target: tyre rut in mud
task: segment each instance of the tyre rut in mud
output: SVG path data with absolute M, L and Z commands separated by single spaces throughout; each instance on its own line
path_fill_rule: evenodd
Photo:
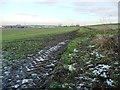
M 45 39 L 44 44 L 45 42 L 45 47 L 36 54 L 28 57 L 27 58 L 26 60 L 18 61 L 14 61 L 14 60 L 9 63 L 8 61 L 7 63 L 3 61 L 2 76 L 2 89 L 10 89 L 14 88 L 20 90 L 22 88 L 45 88 L 49 87 L 49 85 L 51 81 L 52 76 L 54 72 L 54 68 L 57 66 L 58 60 L 60 56 L 65 50 L 67 46 L 67 45 L 71 40 L 75 38 L 77 31 L 72 31 L 74 32 L 70 32 L 58 35 L 51 36 L 51 38 L 47 39 Z

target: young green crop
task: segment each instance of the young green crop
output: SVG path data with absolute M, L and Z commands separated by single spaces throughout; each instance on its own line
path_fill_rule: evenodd
M 3 40 L 2 46 L 3 54 L 3 58 L 7 60 L 18 60 L 25 59 L 28 55 L 33 54 L 34 54 L 44 46 L 44 40 L 42 39 L 47 38 L 50 36 L 50 35 L 63 33 L 68 32 L 75 30 L 79 29 L 77 28 L 79 27 L 60 27 L 56 28 L 48 28 L 44 29 L 34 28 L 23 28 L 3 29 L 2 32 L 2 39 L 3 37 L 2 42 Z
M 71 31 L 76 30 L 79 28 L 77 27 L 58 27 L 56 28 L 45 28 L 47 29 L 43 28 L 11 28 L 7 29 L 9 28 L 6 29 L 6 28 L 2 30 L 2 38 L 3 42 L 6 41 L 14 41 L 15 40 L 27 38 L 39 36 L 44 36 L 50 34 L 50 35 L 53 34 L 58 34 L 67 32 Z

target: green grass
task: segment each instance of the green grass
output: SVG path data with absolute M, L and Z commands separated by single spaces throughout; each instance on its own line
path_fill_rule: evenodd
M 85 43 L 86 40 L 91 38 L 98 34 L 105 35 L 113 35 L 118 34 L 118 30 L 104 30 L 106 31 L 100 30 L 90 30 L 83 27 L 81 27 L 77 35 L 79 36 L 70 43 L 69 44 L 66 51 L 64 53 L 61 58 L 65 65 L 66 63 L 67 65 L 73 62 L 72 61 L 72 60 L 69 55 L 70 54 L 75 53 L 72 51 L 80 45 L 80 44 Z
M 67 48 L 66 51 L 62 54 L 61 58 L 61 62 L 63 62 L 64 68 L 69 69 L 68 66 L 69 65 L 71 65 L 77 69 L 72 71 L 70 71 L 68 72 L 66 77 L 62 77 L 63 79 L 63 81 L 61 87 L 66 83 L 69 85 L 67 86 L 71 86 L 73 85 L 76 84 L 76 77 L 80 78 L 79 77 L 80 74 L 81 76 L 81 74 L 88 77 L 92 79 L 95 78 L 101 80 L 101 77 L 97 76 L 95 76 L 92 72 L 94 68 L 97 64 L 106 64 L 112 66 L 110 67 L 115 67 L 114 62 L 117 61 L 117 54 L 116 56 L 115 52 L 108 51 L 107 53 L 106 50 L 99 50 L 95 43 L 92 41 L 95 37 L 97 35 L 105 35 L 109 37 L 109 36 L 113 36 L 117 34 L 118 34 L 118 30 L 91 30 L 84 27 L 80 27 L 80 29 L 77 35 L 77 39 L 76 37 L 72 42 L 69 43 Z M 111 77 L 115 77 L 115 79 L 118 78 L 115 82 L 119 80 L 119 76 L 118 73 L 116 75 L 114 68 L 112 73 L 111 71 L 110 73 Z M 106 57 L 100 57 L 100 58 L 94 54 L 92 55 L 90 54 L 94 51 L 95 51 L 104 56 Z M 83 79 L 84 77 L 83 78 L 78 80 L 81 82 L 85 82 L 88 83 L 89 79 L 88 81 Z M 57 87 L 57 84 L 59 87 L 59 80 L 58 82 L 57 80 L 53 82 L 55 82 L 55 86 L 52 87 Z M 98 86 L 95 86 L 93 83 L 93 87 L 98 87 L 102 86 L 102 85 L 98 83 Z M 78 50 L 76 53 L 74 50 L 74 49 Z M 57 68 L 59 69 L 59 64 Z M 72 85 L 70 84 L 72 83 Z M 92 46 L 94 47 L 91 47 Z
M 6 41 L 12 41 L 20 39 L 29 38 L 31 37 L 42 36 L 50 34 L 58 34 L 68 32 L 73 30 L 77 30 L 79 28 L 77 27 L 59 27 L 57 28 L 48 28 L 44 29 L 36 28 L 18 28 L 10 29 L 6 28 L 8 29 L 3 29 L 2 32 L 2 38 L 3 42 Z
M 71 42 L 69 44 L 66 51 L 65 52 L 62 56 L 61 59 L 62 59 L 64 64 L 70 64 L 72 61 L 70 54 L 71 54 L 75 53 L 73 52 L 75 48 L 83 42 L 86 38 L 85 37 L 81 38 L 83 37 L 79 38 L 79 37 L 75 39 Z

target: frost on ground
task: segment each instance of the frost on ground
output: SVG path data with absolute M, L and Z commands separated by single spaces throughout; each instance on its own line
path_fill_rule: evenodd
M 117 75 L 119 74 L 119 65 L 116 54 L 112 54 L 115 52 L 110 51 L 112 52 L 107 51 L 109 52 L 99 51 L 101 50 L 97 49 L 96 45 L 90 45 L 90 42 L 85 42 L 87 43 L 83 43 L 80 47 L 72 49 L 74 50 L 66 55 L 68 55 L 68 58 L 69 64 L 65 64 L 65 68 L 67 66 L 68 71 L 64 77 L 60 77 L 63 79 L 59 80 L 63 83 L 61 86 L 61 83 L 58 83 L 59 87 L 66 88 L 74 89 L 79 90 L 90 90 L 97 88 L 105 89 L 106 88 L 117 88 L 119 84 L 119 75 L 118 77 Z M 116 75 L 118 79 L 117 81 L 116 77 L 115 77 Z
M 76 68 L 72 65 L 68 65 L 69 72 L 70 71 L 76 70 Z
M 96 66 L 94 71 L 92 72 L 96 75 L 98 75 L 102 77 L 107 78 L 109 76 L 108 71 L 111 66 L 102 64 L 100 64 Z
M 100 65 L 97 65 L 93 71 L 93 74 L 97 76 L 98 78 L 99 76 L 98 80 L 99 79 L 103 78 L 104 80 L 104 82 L 106 82 L 108 86 L 114 86 L 114 82 L 111 78 L 110 80 L 110 75 L 109 70 L 111 66 L 102 64 L 98 64 Z

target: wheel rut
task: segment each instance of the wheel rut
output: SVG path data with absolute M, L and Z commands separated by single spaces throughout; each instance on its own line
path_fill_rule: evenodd
M 66 39 L 64 40 L 59 42 L 53 46 L 47 46 L 42 49 L 34 55 L 30 56 L 28 56 L 26 60 L 19 62 L 21 61 L 14 61 L 13 60 L 12 65 L 7 64 L 4 62 L 3 61 L 4 65 L 2 68 L 2 89 L 4 90 L 13 89 L 22 90 L 20 89 L 35 88 L 39 88 L 41 89 L 48 88 L 51 81 L 54 70 L 58 63 L 60 55 L 66 50 L 68 43 L 72 40 L 64 38 Z M 66 34 L 70 37 L 71 33 Z M 76 36 L 74 35 L 75 36 L 71 38 L 73 38 Z

